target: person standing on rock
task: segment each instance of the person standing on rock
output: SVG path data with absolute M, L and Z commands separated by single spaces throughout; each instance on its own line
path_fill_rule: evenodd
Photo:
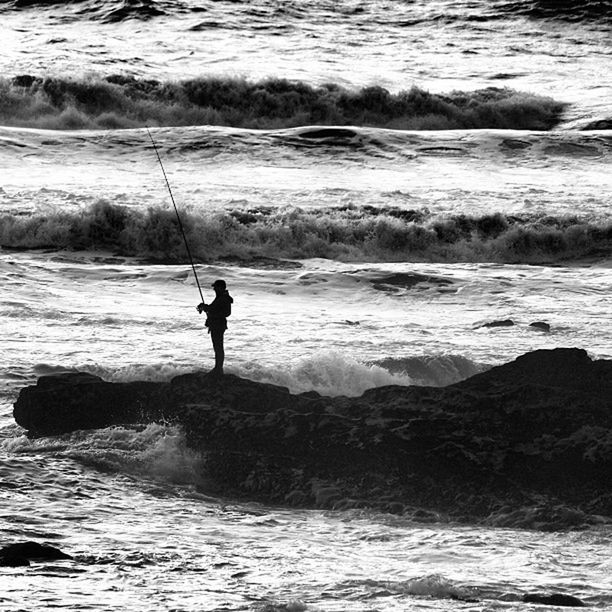
M 208 305 L 203 302 L 198 305 L 197 309 L 199 313 L 206 312 L 207 316 L 205 325 L 208 329 L 211 338 L 215 356 L 215 366 L 211 373 L 217 375 L 223 375 L 224 353 L 224 334 L 227 327 L 227 318 L 231 313 L 231 307 L 233 300 L 228 291 L 224 280 L 218 279 L 212 285 L 215 292 L 215 299 Z

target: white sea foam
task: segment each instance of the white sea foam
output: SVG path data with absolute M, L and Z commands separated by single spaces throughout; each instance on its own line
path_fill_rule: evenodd
M 196 484 L 202 480 L 202 456 L 188 448 L 185 443 L 184 434 L 180 428 L 154 423 L 147 425 L 128 427 L 116 426 L 94 430 L 81 430 L 55 437 L 30 439 L 23 434 L 0 439 L 0 450 L 21 455 L 46 455 L 74 459 L 83 464 L 118 473 L 130 474 L 174 484 Z
M 185 448 L 184 441 L 180 430 L 158 424 L 151 424 L 141 428 L 112 427 L 99 430 L 75 432 L 66 436 L 69 449 L 69 455 L 80 460 L 97 464 L 120 470 L 133 471 L 145 475 L 175 478 L 180 474 L 188 475 L 193 469 L 194 455 Z
M 252 363 L 243 365 L 237 373 L 245 377 L 261 382 L 266 382 L 287 387 L 294 393 L 313 391 L 329 396 L 358 396 L 370 388 L 388 385 L 409 385 L 414 383 L 406 374 L 392 374 L 381 366 L 363 364 L 348 356 L 334 351 L 322 351 L 311 357 L 304 357 L 286 365 L 280 365 L 274 368 L 267 367 Z

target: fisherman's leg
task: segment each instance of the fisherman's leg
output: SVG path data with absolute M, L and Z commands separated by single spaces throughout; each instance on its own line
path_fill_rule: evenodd
M 212 328 L 210 332 L 214 351 L 215 355 L 215 366 L 214 371 L 218 373 L 223 373 L 224 355 L 224 331 L 226 330 Z

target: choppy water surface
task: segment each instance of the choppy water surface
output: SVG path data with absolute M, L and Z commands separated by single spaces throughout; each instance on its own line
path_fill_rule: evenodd
M 110 380 L 159 379 L 210 365 L 210 349 L 195 309 L 195 286 L 186 266 L 140 265 L 117 258 L 82 259 L 78 254 L 3 254 L 2 275 L 11 293 L 2 298 L 5 395 L 0 450 L 2 536 L 5 541 L 33 540 L 50 543 L 75 556 L 76 560 L 2 569 L 4 610 L 20 610 L 26 601 L 37 601 L 37 608 L 167 610 L 383 610 L 526 609 L 519 599 L 527 592 L 570 592 L 602 610 L 612 606 L 610 596 L 609 527 L 604 525 L 582 532 L 549 534 L 478 527 L 412 523 L 406 518 L 367 512 L 330 512 L 260 507 L 215 497 L 206 480 L 202 458 L 186 450 L 180 431 L 156 425 L 129 429 L 117 428 L 28 441 L 11 421 L 9 404 L 18 389 L 40 375 L 73 368 L 94 372 Z M 237 267 L 199 266 L 202 278 L 225 276 L 237 299 L 228 334 L 228 370 L 252 378 L 283 384 L 300 391 L 314 388 L 324 393 L 360 394 L 365 388 L 383 384 L 446 384 L 531 349 L 573 345 L 588 346 L 593 355 L 609 357 L 609 331 L 603 324 L 609 308 L 610 268 L 514 266 L 486 264 L 371 264 L 367 266 L 312 260 L 295 270 L 256 270 Z M 376 278 L 398 272 L 421 275 L 428 280 L 411 287 L 377 287 Z M 516 318 L 516 327 L 492 329 L 478 327 L 484 322 L 508 316 Z M 527 326 L 530 321 L 545 319 L 553 325 L 550 335 Z
M 433 213 L 484 215 L 494 213 L 557 215 L 575 214 L 588 219 L 609 219 L 608 208 L 612 182 L 608 170 L 612 157 L 611 132 L 538 132 L 506 130 L 401 131 L 362 128 L 346 129 L 346 136 L 337 137 L 332 130 L 298 128 L 290 130 L 242 130 L 226 128 L 192 127 L 152 130 L 178 202 L 186 215 L 192 207 L 203 213 L 220 209 L 266 207 L 272 210 L 288 206 L 311 208 L 354 206 L 398 207 L 402 209 L 426 209 Z M 7 170 L 2 185 L 0 211 L 14 211 L 82 208 L 101 199 L 122 205 L 144 208 L 151 205 L 167 207 L 169 202 L 162 176 L 148 136 L 144 130 L 56 131 L 0 128 L 0 159 Z
M 448 384 L 477 371 L 476 367 L 502 363 L 527 351 L 558 346 L 586 346 L 594 357 L 610 357 L 610 332 L 606 324 L 612 279 L 610 267 L 513 266 L 490 264 L 343 264 L 311 259 L 300 269 L 270 270 L 221 266 L 199 266 L 201 278 L 225 277 L 236 297 L 228 337 L 228 369 L 242 376 L 279 383 L 299 392 L 314 388 L 326 394 L 359 394 L 369 386 L 387 383 Z M 198 293 L 189 266 L 140 266 L 117 259 L 108 264 L 66 255 L 31 255 L 8 254 L 0 262 L 4 284 L 12 291 L 3 299 L 5 377 L 18 382 L 62 368 L 81 368 L 117 380 L 139 377 L 159 379 L 206 366 L 210 363 L 210 351 L 202 320 L 195 311 Z M 420 381 L 421 368 L 412 371 L 408 357 L 430 365 L 429 378 Z M 516 325 L 508 328 L 483 328 L 484 323 L 511 318 Z M 395 360 L 394 375 L 375 364 L 381 360 Z M 538 320 L 552 325 L 549 334 L 528 326 Z M 472 363 L 473 370 L 455 371 L 461 362 Z
M 260 0 L 253 2 L 161 2 L 125 3 L 107 0 L 70 3 L 4 3 L 2 17 L 5 29 L 3 74 L 73 74 L 118 72 L 156 78 L 180 78 L 210 74 L 244 76 L 251 79 L 280 76 L 318 83 L 335 82 L 350 86 L 377 84 L 395 90 L 417 85 L 438 91 L 502 85 L 552 96 L 574 103 L 573 120 L 600 115 L 609 109 L 607 96 L 610 86 L 609 2 L 474 2 L 467 0 L 400 2 L 362 1 L 283 3 Z
M 11 482 L 10 503 L 2 509 L 3 536 L 47 541 L 76 556 L 73 561 L 34 564 L 31 568 L 3 569 L 3 610 L 22 610 L 24 601 L 35 602 L 37 609 L 232 610 L 383 610 L 526 609 L 519 600 L 526 592 L 543 591 L 570 592 L 602 610 L 610 605 L 610 533 L 598 529 L 566 535 L 433 524 L 414 524 L 400 517 L 364 512 L 332 512 L 273 509 L 252 504 L 240 505 L 199 494 L 189 482 L 198 459 L 183 451 L 179 433 L 151 425 L 141 431 L 116 429 L 70 435 L 54 440 L 3 439 L 2 454 L 11 453 L 10 465 L 3 462 L 2 479 Z
M 86 369 L 109 380 L 162 379 L 211 366 L 210 343 L 194 307 L 200 300 L 146 126 L 150 126 L 175 194 L 207 298 L 211 280 L 225 278 L 236 301 L 227 336 L 227 371 L 301 391 L 353 395 L 383 384 L 446 385 L 535 349 L 577 345 L 596 358 L 612 358 L 612 272 L 610 255 L 611 133 L 610 3 L 494 0 L 247 2 L 85 0 L 65 3 L 15 0 L 1 3 L 0 106 L 0 381 L 0 544 L 29 540 L 53 544 L 75 556 L 74 560 L 0 569 L 0 607 L 4 610 L 258 610 L 262 611 L 533 610 L 520 600 L 526 592 L 570 593 L 599 610 L 612 609 L 609 523 L 580 531 L 552 533 L 430 522 L 374 513 L 271 508 L 219 498 L 206 478 L 205 460 L 187 449 L 179 430 L 156 425 L 75 433 L 51 439 L 28 440 L 12 420 L 11 406 L 20 388 L 49 373 Z M 245 91 L 259 101 L 256 112 L 238 108 Z M 538 321 L 550 324 L 550 333 L 529 325 Z M 507 318 L 514 326 L 482 327 Z M 395 115 L 400 105 L 419 117 Z M 218 106 L 207 107 L 211 86 Z

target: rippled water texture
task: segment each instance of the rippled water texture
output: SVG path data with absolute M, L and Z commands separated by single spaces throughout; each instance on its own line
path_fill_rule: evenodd
M 610 235 L 610 132 L 603 121 L 596 130 L 581 130 L 591 122 L 611 119 L 610 2 L 475 0 L 315 0 L 310 2 L 175 0 L 103 0 L 59 1 L 13 0 L 0 3 L 0 327 L 0 545 L 28 540 L 55 545 L 75 558 L 0 569 L 0 610 L 336 612 L 417 611 L 522 612 L 541 608 L 521 601 L 525 593 L 561 593 L 578 597 L 595 610 L 612 610 L 611 525 L 595 516 L 586 530 L 547 532 L 451 523 L 420 508 L 409 517 L 372 512 L 273 507 L 222 497 L 207 478 L 206 459 L 186 447 L 182 431 L 161 424 L 113 428 L 28 440 L 11 416 L 18 390 L 43 375 L 83 369 L 113 381 L 166 379 L 212 366 L 210 341 L 195 307 L 200 299 L 159 165 L 143 124 L 149 122 L 186 228 L 207 300 L 214 278 L 225 278 L 235 301 L 226 338 L 228 372 L 302 391 L 356 396 L 371 387 L 393 384 L 446 385 L 536 349 L 577 346 L 596 358 L 612 358 Z M 290 109 L 294 89 L 314 93 L 309 112 L 335 91 L 331 108 L 358 111 L 337 130 L 301 114 L 235 117 L 225 108 L 225 125 L 214 124 L 218 108 L 192 114 L 183 96 L 214 78 L 228 100 L 248 82 L 272 78 L 257 94 L 271 107 L 281 100 Z M 413 86 L 439 94 L 436 98 L 414 89 L 412 102 L 422 100 L 420 125 L 387 123 L 399 94 Z M 431 130 L 429 111 L 441 106 L 468 128 L 531 126 L 527 129 Z M 144 91 L 135 110 L 124 105 L 138 86 Z M 485 326 L 510 319 L 514 325 Z
M 36 563 L 30 568 L 3 569 L 3 610 L 21 610 L 26 597 L 40 609 L 63 607 L 67 609 L 280 610 L 449 610 L 461 609 L 525 610 L 519 599 L 527 592 L 552 589 L 569 592 L 602 609 L 610 605 L 610 535 L 598 530 L 568 535 L 433 524 L 420 526 L 399 517 L 362 512 L 344 513 L 272 509 L 255 505 L 238 505 L 202 496 L 191 486 L 171 483 L 181 477 L 171 469 L 182 462 L 180 473 L 184 479 L 191 457 L 177 454 L 177 433 L 152 425 L 140 432 L 119 429 L 80 434 L 53 441 L 4 441 L 2 450 L 14 452 L 10 466 L 2 464 L 2 479 L 12 481 L 11 506 L 2 509 L 5 536 L 47 541 L 76 557 L 73 561 Z

